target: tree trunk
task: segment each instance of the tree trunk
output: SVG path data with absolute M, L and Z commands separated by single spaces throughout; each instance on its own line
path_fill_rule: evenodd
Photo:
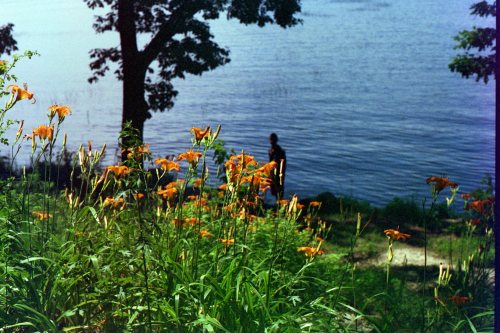
M 148 106 L 144 98 L 145 90 L 144 79 L 145 81 L 146 69 L 143 70 L 133 63 L 128 63 L 123 60 L 123 102 L 122 125 L 122 129 L 126 122 L 130 121 L 133 127 L 139 131 L 139 137 L 142 141 L 143 135 L 144 123 L 149 117 Z
M 130 121 L 133 127 L 139 131 L 139 138 L 143 141 L 144 124 L 145 120 L 149 118 L 148 106 L 145 100 L 145 79 L 147 66 L 143 54 L 138 51 L 136 34 L 134 0 L 119 0 L 118 7 L 118 27 L 120 35 L 121 52 L 122 56 L 123 96 L 122 130 L 125 123 Z M 126 158 L 126 154 L 122 154 L 122 160 Z M 122 143 L 127 147 L 127 142 Z

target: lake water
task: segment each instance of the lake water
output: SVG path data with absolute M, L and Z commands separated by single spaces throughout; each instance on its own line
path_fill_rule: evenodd
M 172 111 L 156 114 L 146 125 L 145 139 L 157 156 L 183 152 L 190 144 L 190 126 L 222 125 L 221 137 L 229 149 L 245 150 L 264 162 L 267 158 L 268 135 L 276 131 L 288 158 L 286 192 L 309 196 L 325 191 L 354 196 L 380 206 L 396 196 L 416 195 L 418 201 L 429 192 L 424 180 L 431 175 L 447 175 L 466 191 L 476 188 L 486 173 L 494 174 L 494 108 L 495 104 L 494 81 L 488 85 L 464 79 L 446 68 L 455 51 L 453 37 L 460 30 L 483 24 L 485 20 L 469 16 L 469 8 L 473 1 L 451 0 L 303 0 L 302 25 L 286 30 L 275 27 L 261 28 L 241 25 L 234 21 L 219 20 L 211 25 L 217 41 L 231 50 L 232 63 L 200 76 L 173 82 L 179 93 Z M 38 50 L 43 56 L 20 64 L 16 73 L 37 95 L 37 104 L 22 103 L 14 112 L 19 119 L 25 118 L 27 130 L 43 122 L 46 108 L 53 103 L 70 104 L 75 112 L 66 122 L 69 146 L 74 149 L 91 139 L 96 147 L 106 142 L 110 147 L 107 161 L 112 164 L 121 118 L 121 86 L 111 75 L 95 85 L 88 85 L 85 79 L 90 75 L 88 51 L 92 48 L 119 45 L 116 33 L 95 35 L 91 27 L 94 13 L 80 0 L 23 0 L 22 6 L 15 0 L 2 0 L 1 23 L 13 22 L 20 49 Z M 21 160 L 30 153 L 27 145 Z

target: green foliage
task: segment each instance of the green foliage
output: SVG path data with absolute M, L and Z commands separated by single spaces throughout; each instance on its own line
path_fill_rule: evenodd
M 496 78 L 496 29 L 491 27 L 473 27 L 472 30 L 466 30 L 462 31 L 454 38 L 458 43 L 454 49 L 462 49 L 466 53 L 455 56 L 449 65 L 450 71 L 460 73 L 463 77 L 468 78 L 471 76 L 476 76 L 476 81 L 483 80 L 486 85 L 492 75 Z M 471 14 L 476 15 L 481 17 L 496 16 L 496 0 L 493 3 L 483 0 L 471 6 Z
M 213 160 L 217 167 L 217 176 L 220 180 L 224 182 L 226 178 L 225 162 L 228 160 L 230 155 L 225 147 L 225 142 L 220 139 L 216 139 L 212 145 L 213 155 Z M 231 150 L 231 154 L 235 154 L 234 150 Z
M 410 226 L 420 225 L 424 216 L 422 209 L 413 199 L 403 198 L 395 198 L 386 205 L 382 211 L 382 216 L 392 225 L 401 226 L 405 225 Z
M 10 94 L 11 96 L 4 106 L 0 108 L 0 143 L 4 145 L 8 145 L 9 143 L 8 139 L 4 137 L 6 132 L 13 124 L 19 123 L 19 121 L 14 120 L 6 118 L 5 117 L 8 111 L 14 107 L 17 102 L 17 98 L 14 98 L 14 94 L 6 90 L 9 83 L 14 83 L 17 81 L 17 77 L 11 73 L 12 69 L 16 66 L 17 62 L 24 58 L 30 59 L 34 56 L 39 54 L 37 52 L 25 51 L 23 55 L 14 55 L 11 63 L 4 61 L 0 62 L 0 99 Z M 1 52 L 1 46 L 0 49 Z

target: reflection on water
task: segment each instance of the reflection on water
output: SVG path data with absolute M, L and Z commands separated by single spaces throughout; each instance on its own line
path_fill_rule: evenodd
M 452 37 L 459 31 L 483 22 L 468 15 L 471 2 L 444 1 L 304 0 L 303 5 L 303 24 L 287 31 L 273 26 L 263 29 L 221 20 L 212 24 L 214 34 L 220 44 L 231 49 L 232 63 L 200 76 L 174 82 L 179 94 L 174 109 L 154 116 L 146 125 L 146 138 L 157 155 L 177 153 L 187 148 L 190 141 L 189 127 L 222 124 L 221 138 L 226 140 L 227 147 L 251 152 L 260 160 L 267 159 L 268 133 L 278 132 L 281 146 L 286 149 L 288 160 L 286 191 L 304 196 L 326 191 L 356 196 L 380 205 L 397 195 L 426 194 L 425 179 L 431 175 L 447 175 L 467 191 L 477 186 L 485 172 L 494 173 L 494 86 L 463 79 L 448 70 L 447 65 L 454 54 Z M 19 66 L 17 73 L 38 94 L 35 106 L 24 105 L 15 111 L 18 116 L 26 119 L 25 129 L 43 122 L 46 108 L 53 103 L 70 104 L 74 110 L 66 125 L 72 149 L 90 139 L 97 146 L 107 141 L 113 151 L 119 128 L 121 95 L 120 85 L 110 76 L 91 86 L 85 82 L 90 73 L 88 51 L 95 47 L 117 46 L 119 40 L 115 34 L 95 35 L 91 29 L 93 13 L 80 0 L 56 1 L 26 0 L 21 13 L 17 1 L 3 0 L 2 22 L 13 21 L 20 48 L 39 50 L 42 56 Z M 111 152 L 107 162 L 114 162 Z

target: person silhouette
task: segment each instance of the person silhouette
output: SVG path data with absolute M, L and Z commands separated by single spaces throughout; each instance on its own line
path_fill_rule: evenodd
M 277 163 L 277 167 L 273 172 L 271 176 L 271 191 L 272 195 L 276 197 L 277 201 L 283 198 L 284 190 L 284 185 L 286 166 L 286 155 L 284 150 L 277 144 L 278 140 L 278 134 L 272 133 L 269 138 L 271 146 L 268 152 L 269 156 L 269 162 L 273 161 Z

